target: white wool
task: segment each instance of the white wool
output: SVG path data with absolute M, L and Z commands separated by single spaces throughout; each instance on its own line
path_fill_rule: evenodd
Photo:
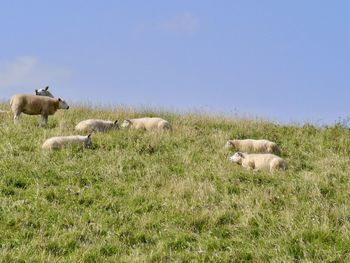
M 92 141 L 90 135 L 86 136 L 76 135 L 72 135 L 70 136 L 62 136 L 52 137 L 48 139 L 43 143 L 42 148 L 47 150 L 51 150 L 58 149 L 66 147 L 70 145 L 79 145 L 85 147 L 89 147 L 92 145 Z
M 239 151 L 253 153 L 270 153 L 279 154 L 280 150 L 277 144 L 274 142 L 268 140 L 262 139 L 258 140 L 252 139 L 245 139 L 241 140 L 230 140 L 225 144 L 225 148 L 228 149 L 232 149 L 236 151 Z
M 276 155 L 272 154 L 250 154 L 239 152 L 237 152 L 228 159 L 233 162 L 238 164 L 247 169 L 256 171 L 261 170 L 266 170 L 272 172 L 279 169 L 284 170 L 288 169 L 287 168 L 287 163 L 280 157 Z
M 145 117 L 143 118 L 130 119 L 124 120 L 124 121 L 121 126 L 121 127 L 125 128 L 129 128 L 145 130 L 149 131 L 152 130 L 160 131 L 163 130 L 171 130 L 172 128 L 171 124 L 168 121 L 161 118 L 155 117 Z
M 42 123 L 46 125 L 48 120 L 48 116 L 53 114 L 59 109 L 69 109 L 69 105 L 64 101 L 59 98 L 57 99 L 44 96 L 40 96 L 23 94 L 18 94 L 13 96 L 12 97 L 10 103 L 11 109 L 14 114 L 14 121 L 16 125 L 19 121 L 19 117 L 21 113 L 32 115 L 41 115 L 42 119 Z
M 113 121 L 104 120 L 96 119 L 89 119 L 80 122 L 75 126 L 75 130 L 83 132 L 104 132 L 108 131 L 112 129 L 118 129 L 119 127 L 118 122 L 117 120 L 113 122 Z

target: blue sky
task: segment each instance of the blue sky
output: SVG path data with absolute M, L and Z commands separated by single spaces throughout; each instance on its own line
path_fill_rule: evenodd
M 0 16 L 0 98 L 5 100 L 15 93 L 32 93 L 34 89 L 49 85 L 53 94 L 72 102 L 83 102 L 108 105 L 150 106 L 182 111 L 192 110 L 230 114 L 237 112 L 245 116 L 266 118 L 281 122 L 296 122 L 333 123 L 341 118 L 349 118 L 350 106 L 349 100 L 350 94 L 350 1 L 295 0 L 291 1 L 254 0 L 201 1 L 197 0 L 155 1 L 65 1 L 1 1 Z

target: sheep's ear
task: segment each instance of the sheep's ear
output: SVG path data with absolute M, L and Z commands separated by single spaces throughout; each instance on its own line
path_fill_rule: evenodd
M 89 138 L 91 137 L 91 134 L 90 134 L 86 137 Z
M 237 152 L 237 153 L 240 157 L 244 158 L 244 156 L 241 152 Z
M 46 92 L 49 88 L 49 86 L 46 86 L 45 90 Z
M 117 120 L 113 123 L 116 124 L 118 123 L 118 120 Z

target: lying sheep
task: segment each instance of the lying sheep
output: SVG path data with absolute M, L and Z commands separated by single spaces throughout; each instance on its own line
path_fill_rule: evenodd
M 54 150 L 63 148 L 69 146 L 76 145 L 86 147 L 91 147 L 92 145 L 92 141 L 90 133 L 88 136 L 75 135 L 69 136 L 64 136 L 52 137 L 48 139 L 43 143 L 42 148 L 42 149 L 49 150 Z
M 287 169 L 287 164 L 283 159 L 276 155 L 272 154 L 250 154 L 239 152 L 237 152 L 229 158 L 229 160 L 235 163 L 239 164 L 243 167 L 249 170 L 259 171 L 260 170 L 266 170 L 272 173 L 273 172 L 278 169 L 285 170 Z
M 47 87 L 46 87 L 43 89 L 35 89 L 35 95 L 44 96 L 45 96 L 49 97 L 54 98 L 53 94 L 48 91 L 49 87 L 48 85 Z
M 119 129 L 118 120 L 114 121 L 108 121 L 96 119 L 89 119 L 80 122 L 75 126 L 75 130 L 83 132 L 105 132 L 112 129 Z
M 58 109 L 70 109 L 67 103 L 59 98 L 57 99 L 52 98 L 44 96 L 40 96 L 21 94 L 17 94 L 12 97 L 10 103 L 11 109 L 14 114 L 14 120 L 15 124 L 19 124 L 19 117 L 22 112 L 26 114 L 33 115 L 41 115 L 42 120 L 42 124 L 47 124 L 49 115 L 53 115 Z
M 268 140 L 259 140 L 249 139 L 245 139 L 243 140 L 228 140 L 224 147 L 227 149 L 232 149 L 238 151 L 248 152 L 261 153 L 269 153 L 280 154 L 280 150 L 277 144 Z
M 143 118 L 131 119 L 124 120 L 121 126 L 121 127 L 126 128 L 131 128 L 145 130 L 149 131 L 150 130 L 170 130 L 172 129 L 171 124 L 167 121 L 161 118 L 154 117 L 150 118 L 151 117 L 147 117 Z

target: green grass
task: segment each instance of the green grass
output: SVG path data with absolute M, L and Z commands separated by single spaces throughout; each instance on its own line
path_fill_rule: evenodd
M 350 262 L 350 131 L 342 125 L 318 128 L 311 125 L 298 126 L 278 125 L 260 120 L 228 119 L 197 114 L 178 114 L 145 110 L 137 112 L 121 108 L 111 109 L 75 107 L 67 111 L 60 111 L 49 118 L 49 126 L 41 129 L 38 116 L 21 115 L 21 125 L 15 127 L 11 116 L 0 116 L 0 260 L 4 262 L 168 262 Z M 95 146 L 91 149 L 71 148 L 53 152 L 42 152 L 41 145 L 45 139 L 52 136 L 76 134 L 73 127 L 81 120 L 94 117 L 114 120 L 148 115 L 164 117 L 172 122 L 174 131 L 159 134 L 128 130 L 113 131 L 105 134 L 94 134 L 92 138 Z M 222 149 L 228 138 L 266 138 L 277 142 L 282 150 L 282 156 L 289 164 L 289 171 L 272 174 L 262 172 L 253 173 L 227 161 L 230 153 Z

